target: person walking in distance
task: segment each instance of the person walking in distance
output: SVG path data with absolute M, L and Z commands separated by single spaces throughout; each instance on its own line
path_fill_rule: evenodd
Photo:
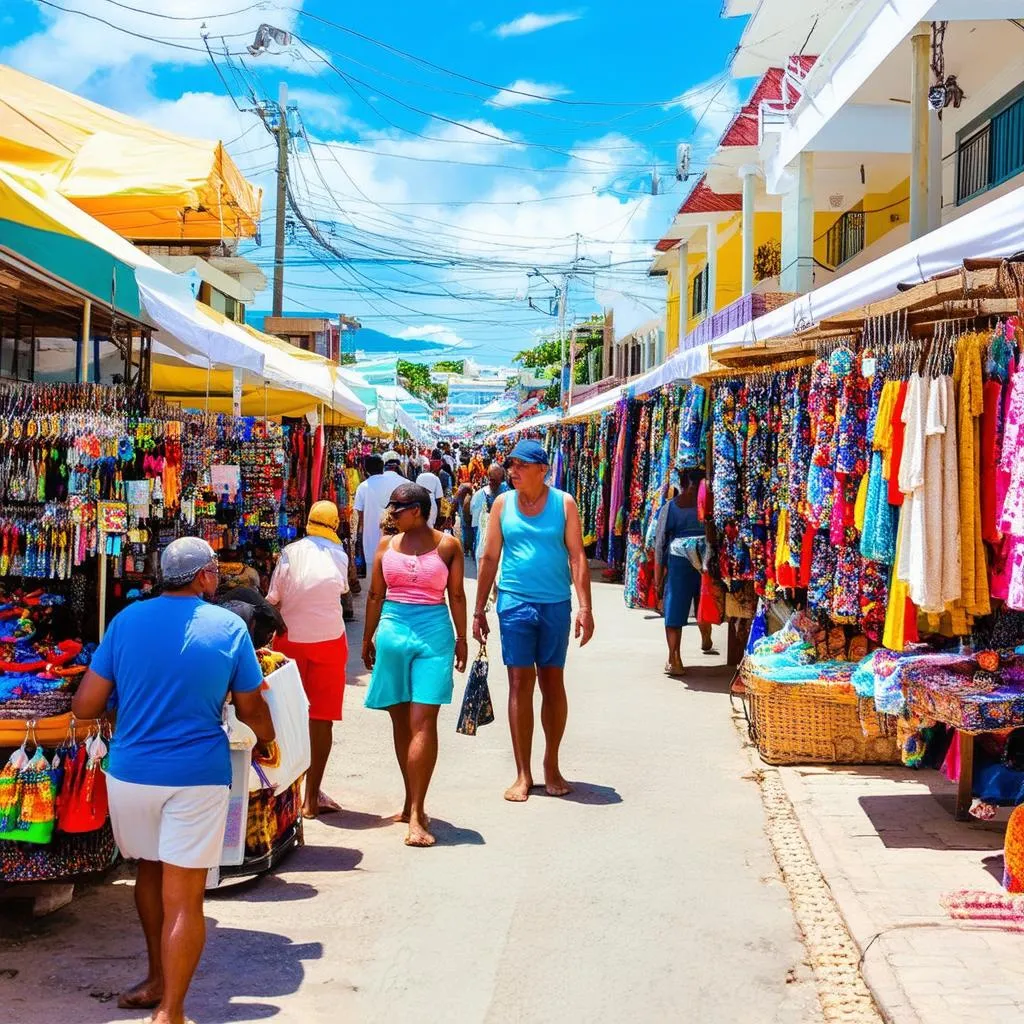
M 385 470 L 385 460 L 379 455 L 367 456 L 364 465 L 368 477 L 358 485 L 354 497 L 354 507 L 358 515 L 358 531 L 362 540 L 363 552 L 368 574 L 372 569 L 373 560 L 381 537 L 380 523 L 383 512 L 395 488 L 406 481 L 400 474 L 391 469 Z
M 396 754 L 405 785 L 405 803 L 399 819 L 408 823 L 407 846 L 427 847 L 435 844 L 424 805 L 438 750 L 437 717 L 441 705 L 451 703 L 453 692 L 453 666 L 463 672 L 467 659 L 467 604 L 464 589 L 464 556 L 458 540 L 429 526 L 430 493 L 420 485 L 404 484 L 395 491 L 388 506 L 398 535 L 384 538 L 376 554 L 367 606 L 362 654 L 365 666 L 373 672 L 365 702 L 367 707 L 387 710 L 391 716 Z
M 487 534 L 479 567 L 473 630 L 475 639 L 484 642 L 490 633 L 485 606 L 501 562 L 497 609 L 501 631 L 502 656 L 509 674 L 509 720 L 518 778 L 504 795 L 509 802 L 526 801 L 533 785 L 532 748 L 534 725 L 533 695 L 538 679 L 542 698 L 541 721 L 545 736 L 544 775 L 547 794 L 560 797 L 572 791 L 560 770 L 559 749 L 566 726 L 568 709 L 563 676 L 571 622 L 571 586 L 573 582 L 579 603 L 574 632 L 583 647 L 594 634 L 589 567 L 583 544 L 581 518 L 573 497 L 547 485 L 548 458 L 542 444 L 524 439 L 509 454 L 509 474 L 514 490 L 496 497 L 488 520 Z
M 110 748 L 107 782 L 112 828 L 122 856 L 139 862 L 134 895 L 149 958 L 146 980 L 121 994 L 118 1005 L 122 1009 L 154 1009 L 152 1024 L 185 1024 L 184 1001 L 205 944 L 204 893 L 208 870 L 220 863 L 228 810 L 231 775 L 229 743 L 222 725 L 222 705 L 230 694 L 238 718 L 253 730 L 263 749 L 275 739 L 273 722 L 261 692 L 263 674 L 245 622 L 233 612 L 209 603 L 218 587 L 218 563 L 213 549 L 201 538 L 187 537 L 172 541 L 161 555 L 162 596 L 134 603 L 114 617 L 74 697 L 71 712 L 81 720 L 102 716 L 112 695 L 116 696 L 117 718 Z
M 311 506 L 306 525 L 306 536 L 284 548 L 273 573 L 267 597 L 269 603 L 278 607 L 288 629 L 274 641 L 275 649 L 295 661 L 309 704 L 310 766 L 306 775 L 302 814 L 307 819 L 342 810 L 339 804 L 322 791 L 322 782 L 333 744 L 333 723 L 342 719 L 348 649 L 341 598 L 349 589 L 348 559 L 337 533 L 340 519 L 336 504 L 322 499 Z
M 705 528 L 698 515 L 697 503 L 698 491 L 704 472 L 698 469 L 681 469 L 678 474 L 680 489 L 673 499 L 666 503 L 659 514 L 655 546 L 655 587 L 662 604 L 669 658 L 664 670 L 667 675 L 677 679 L 684 674 L 681 652 L 682 629 L 686 626 L 691 612 L 696 615 L 700 597 L 701 573 L 697 567 L 703 563 Z M 697 619 L 702 641 L 702 653 L 714 654 L 710 624 Z

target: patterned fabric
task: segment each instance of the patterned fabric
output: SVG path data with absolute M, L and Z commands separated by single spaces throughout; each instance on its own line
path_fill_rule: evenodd
M 301 807 L 301 796 L 302 780 L 301 778 L 276 797 L 271 789 L 264 789 L 250 793 L 245 848 L 245 859 L 256 859 L 269 855 L 277 842 L 298 820 Z
M 1007 666 L 1002 672 L 1001 681 L 987 673 L 978 673 L 974 660 L 964 658 L 942 665 L 936 665 L 933 659 L 923 657 L 904 671 L 903 684 L 909 706 L 915 714 L 943 722 L 965 732 L 978 733 L 1024 726 L 1024 667 Z
M 835 460 L 836 402 L 838 395 L 838 385 L 825 360 L 819 360 L 813 367 L 808 406 L 811 419 L 811 431 L 813 446 L 807 483 L 808 509 L 808 519 L 820 527 L 830 522 L 835 492 Z
M 678 445 L 675 458 L 675 469 L 703 467 L 705 462 L 705 448 L 701 445 L 704 434 L 704 409 L 707 393 L 702 385 L 692 385 L 685 394 L 679 418 Z
M 20 842 L 0 842 L 0 881 L 12 883 L 67 880 L 103 871 L 114 865 L 119 857 L 109 821 L 100 830 L 70 836 L 59 832 L 55 834 L 51 843 L 45 846 Z

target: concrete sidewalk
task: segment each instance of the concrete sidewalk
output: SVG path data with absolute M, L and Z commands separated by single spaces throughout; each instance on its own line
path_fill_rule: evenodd
M 209 943 L 188 1001 L 189 1014 L 200 1024 L 431 1022 L 450 1024 L 661 1024 L 821 1024 L 821 1012 L 788 896 L 769 849 L 760 794 L 729 716 L 727 668 L 699 654 L 696 626 L 687 628 L 684 659 L 696 669 L 684 682 L 666 678 L 661 618 L 623 608 L 621 587 L 597 583 L 593 591 L 598 635 L 582 652 L 573 643 L 567 673 L 571 710 L 562 768 L 577 790 L 563 801 L 536 794 L 525 804 L 509 805 L 501 797 L 514 775 L 505 708 L 507 686 L 497 643 L 492 645 L 491 682 L 497 721 L 472 738 L 455 734 L 457 705 L 441 710 L 439 760 L 428 802 L 440 844 L 430 851 L 405 848 L 403 828 L 390 821 L 403 795 L 387 714 L 364 709 L 366 674 L 359 662 L 361 622 L 348 629 L 352 653 L 344 721 L 338 728 L 326 788 L 347 810 L 309 824 L 305 843 L 271 875 L 208 900 Z M 68 908 L 38 922 L 0 918 L 0 1021 L 97 1024 L 146 1019 L 146 1014 L 117 1011 L 111 994 L 140 979 L 145 959 L 125 874 L 85 889 Z
M 996 822 L 958 822 L 953 819 L 954 787 L 935 770 L 864 766 L 847 768 L 813 767 L 777 769 L 801 827 L 851 933 L 862 952 L 862 973 L 884 1016 L 895 1024 L 1015 1024 L 1024 1021 L 1024 935 L 981 923 L 951 920 L 940 905 L 940 898 L 958 889 L 1001 891 L 1003 826 Z

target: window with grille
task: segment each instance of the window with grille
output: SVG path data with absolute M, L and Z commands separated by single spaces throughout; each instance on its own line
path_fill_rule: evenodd
M 691 303 L 691 318 L 703 316 L 709 312 L 709 300 L 710 266 L 706 263 L 702 271 L 695 276 L 693 283 L 693 289 Z

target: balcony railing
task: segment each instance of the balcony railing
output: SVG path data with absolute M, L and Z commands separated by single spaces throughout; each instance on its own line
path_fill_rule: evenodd
M 826 237 L 826 260 L 829 266 L 837 268 L 855 256 L 863 250 L 865 242 L 865 216 L 863 211 L 851 210 L 843 214 L 828 231 Z
M 992 126 L 990 122 L 981 129 L 960 143 L 957 149 L 957 188 L 956 201 L 958 205 L 963 203 L 987 190 L 990 186 L 991 176 L 990 171 Z
M 956 201 L 959 205 L 1024 172 L 1024 97 L 1020 97 L 992 116 L 990 120 L 971 134 L 959 140 L 956 153 L 957 180 L 956 185 Z

